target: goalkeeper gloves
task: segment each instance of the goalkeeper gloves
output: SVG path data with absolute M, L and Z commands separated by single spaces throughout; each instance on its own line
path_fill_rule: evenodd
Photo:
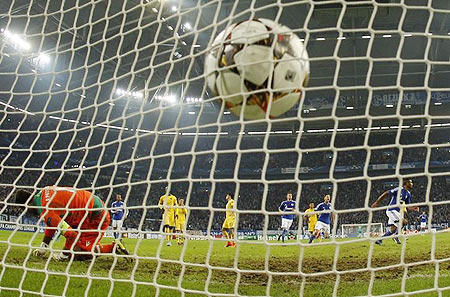
M 32 252 L 34 256 L 41 257 L 45 255 L 49 246 L 47 243 L 43 242 L 42 242 L 39 248 L 34 250 L 32 251 L 34 252 Z
M 70 256 L 63 253 L 65 252 L 53 252 L 51 256 L 54 260 L 61 261 L 67 260 L 69 257 Z

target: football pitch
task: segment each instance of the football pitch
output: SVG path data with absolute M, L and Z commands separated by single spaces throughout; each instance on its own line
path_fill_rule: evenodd
M 301 246 L 292 241 L 283 246 L 274 241 L 265 246 L 262 241 L 247 241 L 239 243 L 236 248 L 224 248 L 224 241 L 187 241 L 184 246 L 175 245 L 168 247 L 158 240 L 123 239 L 127 248 L 139 258 L 131 262 L 122 257 L 103 256 L 91 262 L 59 262 L 33 256 L 30 249 L 19 244 L 28 244 L 32 233 L 0 231 L 0 251 L 2 268 L 0 296 L 108 296 L 182 296 L 179 286 L 184 292 L 184 296 L 233 296 L 237 294 L 247 296 L 302 296 L 332 296 L 334 292 L 338 296 L 380 295 L 414 291 L 430 289 L 414 296 L 450 296 L 450 236 L 448 232 L 436 234 L 435 238 L 431 234 L 411 236 L 403 245 L 398 245 L 388 238 L 382 246 L 371 246 L 369 241 L 341 240 L 339 245 L 323 243 L 309 246 Z M 43 235 L 38 235 L 33 243 L 37 247 Z M 382 267 L 399 264 L 387 270 Z M 366 269 L 369 262 L 373 273 Z M 58 247 L 62 247 L 62 240 L 56 243 Z M 321 275 L 309 275 L 321 272 L 328 272 Z M 355 272 L 342 273 L 351 269 Z M 332 268 L 341 273 L 335 274 Z M 103 239 L 106 243 L 112 239 Z

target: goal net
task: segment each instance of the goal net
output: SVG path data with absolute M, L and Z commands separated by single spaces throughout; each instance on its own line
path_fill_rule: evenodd
M 450 204 L 446 190 L 450 187 L 450 2 L 446 0 L 278 0 L 132 0 L 124 1 L 102 0 L 30 1 L 0 0 L 0 289 L 1 296 L 413 296 L 446 296 L 450 294 L 449 247 Z M 212 52 L 214 39 L 227 27 L 251 19 L 266 19 L 287 27 L 286 36 L 297 36 L 306 48 L 310 70 L 307 84 L 295 87 L 300 101 L 281 116 L 250 120 L 238 115 L 206 86 L 205 57 Z M 385 211 L 400 205 L 389 206 L 389 191 L 412 179 L 411 202 L 401 225 L 410 230 L 420 230 L 422 213 L 427 231 L 415 236 L 398 235 L 401 244 L 394 243 L 395 233 L 378 245 L 379 236 L 365 236 L 360 240 L 347 240 L 361 227 L 363 233 L 382 235 L 392 228 Z M 15 198 L 20 189 L 38 195 L 47 186 L 68 187 L 93 193 L 87 205 L 57 205 L 58 215 L 48 221 L 49 208 L 41 198 L 32 198 L 39 206 L 20 207 Z M 330 195 L 333 218 L 329 238 L 317 238 L 309 245 L 312 217 L 305 212 L 313 202 L 316 208 L 326 195 Z M 71 235 L 80 240 L 88 230 L 95 234 L 105 231 L 103 239 L 84 240 L 87 260 L 58 258 Z M 293 222 L 283 241 L 280 205 L 290 190 L 296 203 Z M 253 95 L 243 105 L 258 102 L 261 91 L 270 99 L 277 97 L 270 81 L 280 79 L 275 71 L 262 89 L 237 91 L 243 96 Z M 254 72 L 283 63 L 279 61 L 257 62 L 249 54 L 246 71 Z M 57 234 L 46 248 L 40 245 L 50 225 Z M 185 210 L 185 225 L 178 225 L 180 234 L 163 226 L 179 224 Z M 377 207 L 371 206 L 383 193 L 387 193 Z M 112 205 L 120 194 L 124 206 Z M 174 199 L 185 204 L 171 209 Z M 128 214 L 124 221 L 120 219 L 121 209 Z M 130 255 L 124 255 L 119 239 Z M 42 218 L 31 214 L 43 210 Z M 232 80 L 224 88 L 235 88 Z M 291 74 L 282 79 L 294 79 Z
M 381 223 L 373 223 L 371 224 L 342 224 L 341 227 L 341 234 L 342 238 L 359 237 L 357 238 L 368 237 L 378 237 L 382 235 L 383 235 L 383 224 Z

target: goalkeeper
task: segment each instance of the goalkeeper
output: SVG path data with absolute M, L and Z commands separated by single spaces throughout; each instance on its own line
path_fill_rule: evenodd
M 110 222 L 110 216 L 102 200 L 97 196 L 87 191 L 64 187 L 48 186 L 35 195 L 23 190 L 17 190 L 14 201 L 18 204 L 27 205 L 26 210 L 29 215 L 38 215 L 44 222 L 46 226 L 43 241 L 38 249 L 34 250 L 33 254 L 37 256 L 43 256 L 46 252 L 52 239 L 58 229 L 66 239 L 63 252 L 56 253 L 52 252 L 52 257 L 57 260 L 67 260 L 72 253 L 75 260 L 88 260 L 92 259 L 94 253 L 111 253 L 115 250 L 120 254 L 129 254 L 123 244 L 117 240 L 110 244 L 100 244 L 101 239 Z

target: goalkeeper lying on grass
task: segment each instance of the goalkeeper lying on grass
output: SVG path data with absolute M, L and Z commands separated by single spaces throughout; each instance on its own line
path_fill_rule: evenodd
M 110 244 L 100 244 L 101 239 L 110 222 L 110 217 L 109 213 L 105 208 L 103 201 L 97 196 L 85 190 L 78 190 L 71 188 L 52 186 L 47 186 L 35 195 L 23 190 L 18 190 L 16 193 L 15 203 L 26 206 L 26 214 L 31 215 L 38 215 L 44 222 L 46 226 L 43 241 L 38 249 L 34 250 L 33 254 L 37 256 L 43 256 L 48 250 L 50 242 L 55 236 L 56 231 L 60 231 L 66 239 L 63 252 L 52 252 L 52 257 L 57 260 L 63 260 L 68 259 L 70 255 L 73 255 L 75 260 L 88 260 L 92 259 L 94 253 L 111 253 L 115 251 L 120 254 L 129 254 L 123 244 L 119 241 L 115 241 Z

